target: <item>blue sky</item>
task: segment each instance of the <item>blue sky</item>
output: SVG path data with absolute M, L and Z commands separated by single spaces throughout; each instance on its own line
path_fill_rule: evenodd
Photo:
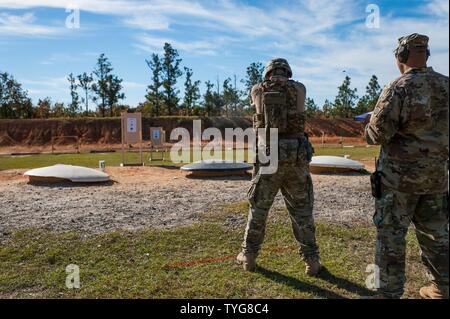
M 0 0 L 0 70 L 13 74 L 29 92 L 34 101 L 49 96 L 54 101 L 68 102 L 69 98 L 67 76 L 70 72 L 77 74 L 92 70 L 99 54 L 104 53 L 110 58 L 117 75 L 124 79 L 125 103 L 134 106 L 143 101 L 150 76 L 144 60 L 153 52 L 159 52 L 166 41 L 172 43 L 180 52 L 184 65 L 193 68 L 195 78 L 202 81 L 202 92 L 206 80 L 223 80 L 228 77 L 244 78 L 246 68 L 251 62 L 260 61 L 264 63 L 272 57 L 285 57 L 291 62 L 295 78 L 307 86 L 309 96 L 322 104 L 326 98 L 333 99 L 346 71 L 351 77 L 361 96 L 371 75 L 377 74 L 384 85 L 398 76 L 392 53 L 398 37 L 415 32 L 430 35 L 432 54 L 430 65 L 440 72 L 449 75 L 449 5 L 447 0 L 370 1 L 352 0 L 304 0 L 256 1 L 220 0 L 216 1 L 156 0 Z M 368 4 L 376 4 L 380 10 L 380 28 L 366 27 Z M 68 8 L 80 8 L 80 28 L 66 28 L 66 20 L 71 13 Z

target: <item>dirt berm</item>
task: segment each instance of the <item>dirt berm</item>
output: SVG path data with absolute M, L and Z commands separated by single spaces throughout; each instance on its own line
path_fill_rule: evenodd
M 107 118 L 103 119 L 59 119 L 37 120 L 0 120 L 0 146 L 4 147 L 15 146 L 42 146 L 51 144 L 52 138 L 59 138 L 65 136 L 77 136 L 81 144 L 117 144 L 121 142 L 121 134 L 120 130 L 121 124 L 120 118 Z M 252 126 L 251 118 L 224 118 L 220 117 L 212 118 L 174 117 L 162 117 L 158 118 L 143 118 L 143 134 L 144 140 L 148 140 L 150 136 L 150 127 L 164 127 L 168 138 L 172 130 L 179 127 L 187 128 L 192 134 L 192 126 L 194 118 L 202 120 L 202 129 L 213 127 L 220 129 L 224 135 L 225 128 L 235 128 L 239 127 L 245 129 Z M 349 119 L 309 119 L 307 123 L 307 131 L 311 137 L 321 137 L 323 133 L 328 137 L 360 138 L 363 132 L 362 124 Z M 58 143 L 64 143 L 62 138 Z

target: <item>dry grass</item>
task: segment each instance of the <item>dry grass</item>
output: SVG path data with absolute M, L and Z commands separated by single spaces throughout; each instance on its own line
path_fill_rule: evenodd
M 289 225 L 281 215 L 271 219 L 268 225 L 266 241 L 259 259 L 259 267 L 257 273 L 245 273 L 234 263 L 234 256 L 238 252 L 243 233 L 243 227 L 228 227 L 226 221 L 231 218 L 245 218 L 247 207 L 245 203 L 236 203 L 225 208 L 214 217 L 194 225 L 167 230 L 146 230 L 133 232 L 119 231 L 86 237 L 80 233 L 58 233 L 35 229 L 30 229 L 17 232 L 0 247 L 0 297 L 37 298 L 300 298 L 357 298 L 372 294 L 365 287 L 367 265 L 372 263 L 374 247 L 374 230 L 370 227 L 350 227 L 325 223 L 318 224 L 318 240 L 326 270 L 317 278 L 309 278 L 304 275 L 304 266 L 295 252 L 293 238 Z M 425 281 L 419 258 L 416 240 L 409 234 L 408 267 L 408 283 L 406 289 L 406 297 L 418 297 L 417 290 Z M 81 271 L 81 290 L 70 290 L 65 287 L 65 269 L 68 264 L 78 264 Z

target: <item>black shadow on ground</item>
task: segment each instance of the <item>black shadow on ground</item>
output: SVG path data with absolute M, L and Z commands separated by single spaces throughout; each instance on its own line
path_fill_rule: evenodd
M 188 179 L 197 180 L 212 180 L 223 181 L 227 180 L 234 181 L 242 181 L 242 180 L 246 181 L 250 181 L 252 178 L 250 174 L 246 174 L 248 175 L 240 175 L 220 176 L 206 176 L 190 175 L 186 175 L 187 180 Z
M 364 171 L 358 172 L 327 172 L 315 173 L 311 173 L 312 175 L 327 176 L 367 176 L 371 174 L 369 171 L 365 170 Z
M 275 271 L 266 269 L 258 266 L 256 271 L 271 280 L 291 287 L 300 291 L 313 293 L 321 298 L 330 299 L 347 299 L 346 297 L 329 290 L 307 283 L 301 281 L 297 279 L 280 273 Z M 369 296 L 373 295 L 373 292 L 359 285 L 342 278 L 337 277 L 329 272 L 325 267 L 317 278 L 325 280 L 337 286 L 338 288 L 346 290 L 349 292 L 357 294 L 360 296 Z
M 65 188 L 76 188 L 97 187 L 110 187 L 119 182 L 115 181 L 109 181 L 109 182 L 87 183 L 82 183 L 60 182 L 53 183 L 47 182 L 29 182 L 26 184 L 37 187 L 54 189 Z
M 317 277 L 328 282 L 337 286 L 338 288 L 346 290 L 349 292 L 356 294 L 360 296 L 370 296 L 374 295 L 374 292 L 370 290 L 363 286 L 357 284 L 346 279 L 338 277 L 331 273 L 330 273 L 326 267 L 324 267 Z

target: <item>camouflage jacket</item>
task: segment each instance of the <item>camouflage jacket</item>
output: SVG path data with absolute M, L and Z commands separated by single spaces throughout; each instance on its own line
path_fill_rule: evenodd
M 307 166 L 311 160 L 314 150 L 311 145 L 305 134 L 305 123 L 306 117 L 305 110 L 306 88 L 302 83 L 293 80 L 281 81 L 269 81 L 267 80 L 252 87 L 251 96 L 252 104 L 255 108 L 256 113 L 254 117 L 253 125 L 255 130 L 263 128 L 277 128 L 279 133 L 278 148 L 279 154 L 278 163 L 282 166 Z M 285 95 L 281 99 L 278 93 L 284 91 Z M 274 93 L 275 97 L 270 96 Z
M 448 188 L 448 164 L 449 146 L 448 137 L 449 85 L 449 78 L 436 72 L 431 68 L 416 68 L 407 72 L 387 86 L 383 91 L 376 106 L 370 122 L 366 128 L 365 133 L 366 140 L 369 144 L 382 146 L 378 168 L 381 172 L 383 185 L 401 192 L 415 194 L 430 194 L 445 193 Z

